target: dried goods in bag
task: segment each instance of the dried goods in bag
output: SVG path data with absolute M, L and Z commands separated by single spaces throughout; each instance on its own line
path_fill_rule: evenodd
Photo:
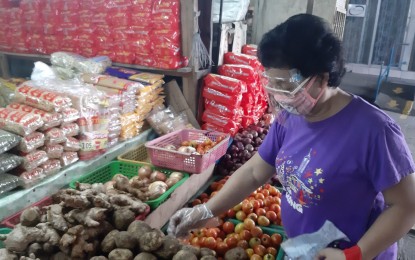
M 64 152 L 61 157 L 60 160 L 62 167 L 67 166 L 74 163 L 78 161 L 79 159 L 77 152 Z
M 231 104 L 236 107 L 239 107 L 241 103 L 242 99 L 242 95 L 241 93 L 237 94 L 232 94 L 216 90 L 207 86 L 204 86 L 202 94 L 204 98 L 214 100 L 223 104 Z
M 45 137 L 43 133 L 37 131 L 22 138 L 21 141 L 17 147 L 17 150 L 22 152 L 24 153 L 28 153 L 32 152 L 38 148 L 44 145 L 45 141 Z
M 18 145 L 21 140 L 21 137 L 12 133 L 0 129 L 0 153 L 3 153 L 13 148 Z
M 58 144 L 54 144 L 52 145 L 47 145 L 42 148 L 42 150 L 44 150 L 46 152 L 49 159 L 57 159 L 61 157 L 64 151 L 64 147 L 62 145 Z
M 56 160 L 55 159 L 51 160 L 48 160 L 44 163 L 39 166 L 39 168 L 43 169 L 43 174 L 46 176 L 48 176 L 56 174 L 61 170 L 61 164 L 60 160 Z
M 225 76 L 213 74 L 209 74 L 204 78 L 204 82 L 205 86 L 207 86 L 216 90 L 228 93 L 238 94 L 239 93 L 243 93 L 247 92 L 247 86 L 245 82 L 240 80 Z
M 62 116 L 60 113 L 52 112 L 52 113 L 26 105 L 18 103 L 13 102 L 6 107 L 12 109 L 13 109 L 29 113 L 40 115 L 44 124 L 43 125 L 40 129 L 41 131 L 46 130 L 56 126 L 59 126 L 62 122 Z
M 61 113 L 63 118 L 63 123 L 70 123 L 74 122 L 80 118 L 80 113 L 77 109 L 73 108 L 64 108 Z
M 26 104 L 34 107 L 40 109 L 50 112 L 61 112 L 63 109 L 71 106 L 71 102 L 69 98 L 64 97 L 56 93 L 38 88 L 29 85 L 30 83 L 24 83 L 16 89 L 15 93 L 14 102 Z
M 47 155 L 45 151 L 37 150 L 35 151 L 30 153 L 24 156 L 23 155 L 23 159 L 22 168 L 28 171 L 32 170 L 39 166 L 41 164 L 47 161 L 48 159 Z
M 67 137 L 65 143 L 63 143 L 64 152 L 65 151 L 72 152 L 76 152 L 80 150 L 80 143 L 78 139 L 71 137 Z
M 7 108 L 0 108 L 0 128 L 7 131 L 17 134 L 21 136 L 25 136 L 33 132 L 43 126 L 43 122 L 40 115 L 34 114 L 29 113 Z
M 45 132 L 45 144 L 58 144 L 62 143 L 66 141 L 66 137 L 64 131 L 61 129 L 57 128 L 53 128 Z
M 23 184 L 22 186 L 25 188 L 28 188 L 36 184 L 37 182 L 45 177 L 43 169 L 39 167 L 29 171 L 24 171 L 19 174 L 18 175 Z
M 12 190 L 16 188 L 20 185 L 21 185 L 21 180 L 16 176 L 8 174 L 2 174 L 0 180 L 0 194 L 2 194 Z
M 79 128 L 78 124 L 74 123 L 68 123 L 70 124 L 65 124 L 60 127 L 60 128 L 63 132 L 66 137 L 70 137 L 75 136 L 79 134 Z
M 23 162 L 23 158 L 19 156 L 12 154 L 6 153 L 2 153 L 4 154 L 0 154 L 0 174 L 9 172 L 11 170 L 17 167 Z M 1 176 L 3 175 L 0 175 L 0 180 L 1 178 Z

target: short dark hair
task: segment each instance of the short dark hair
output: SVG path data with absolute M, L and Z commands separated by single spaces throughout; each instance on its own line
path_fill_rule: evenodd
M 320 17 L 309 14 L 298 14 L 290 18 L 265 34 L 262 39 L 258 47 L 258 57 L 265 68 L 284 68 L 297 69 L 303 77 L 315 76 L 324 73 L 329 73 L 328 85 L 332 87 L 336 87 L 340 85 L 343 76 L 345 72 L 342 46 L 341 42 L 334 33 L 329 23 Z

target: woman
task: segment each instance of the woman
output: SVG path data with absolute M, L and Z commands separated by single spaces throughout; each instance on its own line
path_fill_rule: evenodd
M 268 80 L 266 88 L 272 106 L 283 107 L 257 154 L 233 174 L 218 194 L 205 204 L 179 210 L 170 221 L 169 232 L 179 237 L 191 229 L 204 226 L 209 220 L 236 205 L 276 173 L 284 189 L 281 207 L 283 225 L 289 238 L 317 231 L 326 220 L 330 221 L 350 239 L 351 243 L 339 248 L 327 248 L 319 252 L 315 259 L 396 259 L 397 251 L 396 241 L 409 231 L 415 222 L 415 166 L 410 152 L 398 125 L 383 112 L 358 97 L 345 92 L 338 88 L 344 73 L 344 65 L 341 44 L 325 21 L 313 15 L 301 14 L 292 17 L 266 34 L 259 45 L 259 58 L 266 69 L 265 76 Z

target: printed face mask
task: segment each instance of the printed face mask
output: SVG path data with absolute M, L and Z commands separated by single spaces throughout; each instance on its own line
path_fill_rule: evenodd
M 276 110 L 281 107 L 290 113 L 294 114 L 303 115 L 308 115 L 315 106 L 317 102 L 323 94 L 323 90 L 321 90 L 317 98 L 313 98 L 308 92 L 311 87 L 315 81 L 316 77 L 308 78 L 302 81 L 302 77 L 294 70 L 290 70 L 291 78 L 285 78 L 271 77 L 264 75 L 267 84 L 264 84 L 269 98 L 269 104 Z

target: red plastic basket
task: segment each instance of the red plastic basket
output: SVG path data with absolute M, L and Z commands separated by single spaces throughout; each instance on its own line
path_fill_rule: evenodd
M 211 165 L 213 164 L 225 154 L 227 149 L 230 136 L 223 133 L 210 131 L 191 129 L 182 129 L 163 136 L 148 142 L 145 145 L 151 161 L 156 166 L 192 173 L 200 173 Z M 182 141 L 195 141 L 199 143 L 203 143 L 208 138 L 215 142 L 220 136 L 225 137 L 220 143 L 216 145 L 205 154 L 201 155 L 197 154 L 188 154 L 172 150 L 166 149 L 166 145 L 173 145 L 180 148 Z

